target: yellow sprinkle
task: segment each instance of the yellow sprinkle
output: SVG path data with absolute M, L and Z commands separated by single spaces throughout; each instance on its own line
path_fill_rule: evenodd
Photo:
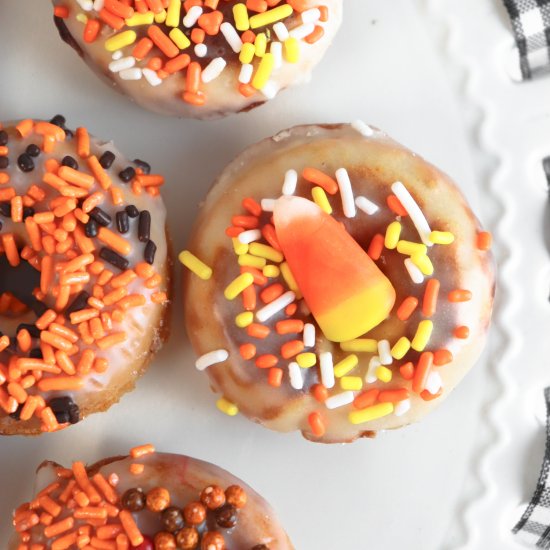
M 255 53 L 255 48 L 254 44 L 250 43 L 244 43 L 242 47 L 241 51 L 239 55 L 239 60 L 242 64 L 246 64 L 251 63 L 254 57 Z
M 284 56 L 286 60 L 290 63 L 298 63 L 300 56 L 300 46 L 298 41 L 295 37 L 290 37 L 284 41 Z
M 402 227 L 400 222 L 394 221 L 388 225 L 386 231 L 384 244 L 387 249 L 395 249 L 398 243 L 400 236 Z
M 442 231 L 432 231 L 429 236 L 429 240 L 435 244 L 446 245 L 453 243 L 455 238 L 454 234 L 450 232 Z
M 402 254 L 408 255 L 419 254 L 427 254 L 427 246 L 423 244 L 404 240 L 400 240 L 397 244 L 397 251 Z
M 358 355 L 352 354 L 339 361 L 334 367 L 334 374 L 338 379 L 344 376 L 354 369 L 358 364 Z
M 169 32 L 169 36 L 176 46 L 181 50 L 185 49 L 189 47 L 191 43 L 185 34 L 178 28 L 174 28 Z
M 373 339 L 357 339 L 344 342 L 340 342 L 340 347 L 343 351 L 352 352 L 364 352 L 373 353 L 377 352 L 378 348 L 377 340 Z
M 155 22 L 161 24 L 165 22 L 167 15 L 167 14 L 166 10 L 163 10 L 163 11 L 159 13 L 154 15 L 154 18 Z
M 212 274 L 212 268 L 211 268 L 200 260 L 188 250 L 184 250 L 179 254 L 178 258 L 181 263 L 191 271 L 203 280 L 207 280 L 211 278 Z
M 384 383 L 389 383 L 392 379 L 393 374 L 391 370 L 387 367 L 383 366 L 380 366 L 376 369 L 375 374 L 378 379 L 379 380 Z
M 248 244 L 242 243 L 239 239 L 234 237 L 235 238 L 232 238 L 233 247 L 236 255 L 242 255 L 247 253 L 248 251 Z
M 252 85 L 255 89 L 260 90 L 265 87 L 270 77 L 274 67 L 275 60 L 273 54 L 267 52 L 263 57 L 254 76 L 252 81 Z
M 79 22 L 83 24 L 86 24 L 88 21 L 88 17 L 84 14 L 77 14 L 76 19 Z
M 131 30 L 128 30 L 115 35 L 109 38 L 105 42 L 105 49 L 111 52 L 113 52 L 123 48 L 135 42 L 137 36 L 135 32 Z
M 248 15 L 248 11 L 245 4 L 239 3 L 233 6 L 233 15 L 235 22 L 236 29 L 239 31 L 247 31 L 250 27 Z
M 349 421 L 353 424 L 359 424 L 378 419 L 388 415 L 392 413 L 394 409 L 394 405 L 391 403 L 380 403 L 363 409 L 350 412 L 348 416 Z
M 237 277 L 228 285 L 224 291 L 224 295 L 227 300 L 233 300 L 242 292 L 248 287 L 252 285 L 254 281 L 254 276 L 250 273 L 243 273 Z
M 255 49 L 255 55 L 260 58 L 265 56 L 267 45 L 267 38 L 265 34 L 266 33 L 258 33 L 255 39 L 254 45 Z
M 312 190 L 312 196 L 314 201 L 322 210 L 328 214 L 332 214 L 332 208 L 329 201 L 327 196 L 323 188 L 318 186 L 314 186 Z
M 296 357 L 296 361 L 301 368 L 310 368 L 316 364 L 317 360 L 315 353 L 309 352 L 305 352 L 297 355 Z
M 266 265 L 263 269 L 263 275 L 266 277 L 271 278 L 275 278 L 279 276 L 280 274 L 280 270 L 278 266 L 273 265 L 269 264 L 271 265 Z
M 238 406 L 224 398 L 220 398 L 216 403 L 217 408 L 222 412 L 229 416 L 234 416 L 238 414 L 239 411 Z
M 136 12 L 134 14 L 131 18 L 126 19 L 125 22 L 126 26 L 132 27 L 136 26 L 149 25 L 153 24 L 154 20 L 154 13 L 150 11 L 143 14 Z
M 279 6 L 275 8 L 259 14 L 254 15 L 250 19 L 250 27 L 254 29 L 272 24 L 288 17 L 293 14 L 293 9 L 290 5 L 286 4 L 285 5 Z
M 340 385 L 341 389 L 349 391 L 358 391 L 362 389 L 363 385 L 363 381 L 361 377 L 357 376 L 345 376 L 340 379 Z
M 418 267 L 423 274 L 427 276 L 431 276 L 434 272 L 434 268 L 432 263 L 428 256 L 424 254 L 413 254 L 411 257 L 412 262 Z
M 167 13 L 165 24 L 170 27 L 178 27 L 180 19 L 181 9 L 181 0 L 170 0 L 168 8 Z
M 411 344 L 411 347 L 416 351 L 423 351 L 428 343 L 433 329 L 433 322 L 430 320 L 424 320 L 419 323 L 416 332 Z
M 248 311 L 238 314 L 235 318 L 235 324 L 240 328 L 244 328 L 248 326 L 253 322 L 254 316 L 253 312 L 249 312 Z
M 238 265 L 243 266 L 254 267 L 258 269 L 263 269 L 267 262 L 265 258 L 262 258 L 248 254 L 238 255 Z
M 251 255 L 257 256 L 269 260 L 273 262 L 279 263 L 283 261 L 284 257 L 282 253 L 271 246 L 255 242 L 254 242 L 249 245 L 249 251 Z
M 411 342 L 408 338 L 403 336 L 396 343 L 391 349 L 391 353 L 392 357 L 399 360 L 403 358 L 409 350 L 411 346 Z
M 282 262 L 280 266 L 281 273 L 285 282 L 291 291 L 292 290 L 296 295 L 297 299 L 303 298 L 300 292 L 296 281 L 287 263 L 288 262 Z

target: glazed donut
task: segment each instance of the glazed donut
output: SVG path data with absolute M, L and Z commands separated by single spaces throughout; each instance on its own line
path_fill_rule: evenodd
M 15 533 L 8 550 L 71 550 L 79 548 L 111 548 L 115 550 L 176 550 L 293 550 L 292 545 L 268 503 L 256 492 L 230 473 L 212 464 L 182 455 L 157 453 L 150 444 L 131 449 L 129 456 L 108 458 L 86 468 L 82 462 L 74 462 L 70 470 L 47 460 L 38 469 L 35 498 L 19 507 L 14 514 Z
M 187 249 L 179 258 L 189 268 L 183 281 L 186 328 L 198 358 L 196 368 L 207 371 L 213 390 L 223 395 L 217 405 L 227 414 L 241 413 L 269 428 L 284 432 L 300 430 L 307 439 L 325 442 L 345 442 L 419 420 L 445 398 L 475 362 L 483 345 L 490 321 L 494 289 L 494 274 L 489 233 L 480 230 L 478 221 L 449 177 L 381 132 L 359 121 L 353 124 L 298 126 L 248 148 L 224 170 L 204 201 Z
M 104 411 L 131 389 L 166 336 L 170 269 L 165 227 L 166 211 L 158 190 L 164 177 L 150 173 L 150 165 L 140 160 L 130 162 L 115 149 L 112 143 L 99 141 L 80 128 L 73 132 L 65 127 L 65 119 L 59 114 L 49 122 L 26 119 L 0 128 L 0 316 L 0 434 L 37 434 L 60 429 L 77 422 L 90 413 Z
M 162 114 L 203 119 L 221 117 L 231 113 L 249 110 L 276 96 L 280 90 L 309 79 L 312 69 L 324 55 L 341 23 L 343 0 L 242 0 L 134 0 L 127 2 L 116 0 L 53 0 L 56 25 L 63 40 L 71 46 L 96 73 L 117 89 L 145 108 Z

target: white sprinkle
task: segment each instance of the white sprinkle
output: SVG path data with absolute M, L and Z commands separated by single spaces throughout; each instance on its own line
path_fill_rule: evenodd
M 232 49 L 236 53 L 240 53 L 243 44 L 241 39 L 235 28 L 229 22 L 225 22 L 219 27 L 226 40 Z
M 282 195 L 293 195 L 296 189 L 298 178 L 297 172 L 293 169 L 289 169 L 285 174 L 284 181 L 282 189 Z
M 436 371 L 432 371 L 429 375 L 425 385 L 425 389 L 431 394 L 435 396 L 441 388 L 443 383 L 440 374 Z
M 207 46 L 203 43 L 195 44 L 194 51 L 197 56 L 197 57 L 201 58 L 205 57 L 208 51 L 208 50 Z
M 354 393 L 351 391 L 347 391 L 334 395 L 326 399 L 325 404 L 328 409 L 333 409 L 341 407 L 349 404 L 353 402 L 354 398 Z
M 119 75 L 122 80 L 140 80 L 142 77 L 142 70 L 139 68 L 128 68 L 130 69 L 125 69 L 119 72 Z
M 333 365 L 333 360 L 331 352 L 323 352 L 319 354 L 321 382 L 327 388 L 332 388 L 335 384 L 335 379 Z
M 240 83 L 247 84 L 249 83 L 252 77 L 253 71 L 253 65 L 251 64 L 242 64 L 238 79 Z
M 246 244 L 256 241 L 261 239 L 262 235 L 261 230 L 257 229 L 250 230 L 244 231 L 238 235 L 238 239 L 241 243 Z
M 274 199 L 267 199 L 263 198 L 265 199 L 261 199 L 261 207 L 263 211 L 268 212 L 273 212 L 274 210 L 276 200 Z
M 184 26 L 188 28 L 193 27 L 198 20 L 201 15 L 202 15 L 203 11 L 202 7 L 198 6 L 192 6 L 184 17 L 182 21 Z
M 287 291 L 287 292 L 257 311 L 256 314 L 257 321 L 264 322 L 282 310 L 294 301 L 296 297 L 294 291 Z
M 398 417 L 403 415 L 410 410 L 411 406 L 411 402 L 410 399 L 405 399 L 395 404 L 394 408 L 394 412 L 395 416 L 399 416 Z
M 297 27 L 290 31 L 290 36 L 299 40 L 303 39 L 309 35 L 313 32 L 315 27 L 313 23 L 307 23 L 309 24 L 304 24 Z
M 365 377 L 365 381 L 370 384 L 376 382 L 377 380 L 376 372 L 377 368 L 381 366 L 380 357 L 374 356 L 370 359 L 367 373 Z
M 344 215 L 349 218 L 355 217 L 356 213 L 352 187 L 348 172 L 345 168 L 338 168 L 335 173 L 339 188 L 341 197 Z
M 227 63 L 223 57 L 217 57 L 212 60 L 204 69 L 201 74 L 202 82 L 206 83 L 210 82 L 219 77 L 225 68 Z
M 423 243 L 427 246 L 434 246 L 430 239 L 431 229 L 424 215 L 413 197 L 405 187 L 402 182 L 396 182 L 392 184 L 391 188 L 409 215 L 419 234 Z
M 112 59 L 114 60 L 118 60 L 122 58 L 123 56 L 123 52 L 120 50 L 116 50 L 112 55 Z
M 303 388 L 303 380 L 302 371 L 297 362 L 291 362 L 288 366 L 289 373 L 290 383 L 293 388 L 298 390 Z
M 375 214 L 379 209 L 379 207 L 364 196 L 358 196 L 355 200 L 355 204 L 357 208 L 369 215 Z
M 374 134 L 374 130 L 368 125 L 366 123 L 359 119 L 357 119 L 351 123 L 352 128 L 354 129 L 362 135 L 366 137 L 370 137 Z
M 267 99 L 272 99 L 276 97 L 280 89 L 280 87 L 275 81 L 271 80 L 269 80 L 260 91 Z
M 277 22 L 277 23 L 273 25 L 273 30 L 276 34 L 277 38 L 280 42 L 284 42 L 285 40 L 289 38 L 289 32 L 286 26 L 283 22 Z
M 282 67 L 283 63 L 283 54 L 282 56 L 283 47 L 282 43 L 277 41 L 271 42 L 270 51 L 274 58 L 274 69 L 278 69 Z
M 403 261 L 412 281 L 416 284 L 420 284 L 424 282 L 424 277 L 422 273 L 418 267 L 414 263 L 409 257 Z
M 77 2 L 83 11 L 90 11 L 94 8 L 93 0 L 77 0 Z
M 316 331 L 315 326 L 311 323 L 307 323 L 304 325 L 303 336 L 303 342 L 305 347 L 312 347 L 315 345 L 316 337 Z
M 393 358 L 391 354 L 391 350 L 390 345 L 388 340 L 379 340 L 378 343 L 378 350 L 380 361 L 382 365 L 389 365 L 393 363 Z
M 97 12 L 101 11 L 103 9 L 104 5 L 104 0 L 95 0 L 93 4 L 93 9 Z
M 230 354 L 224 349 L 218 349 L 203 355 L 197 359 L 195 365 L 198 370 L 202 371 L 211 366 L 215 364 L 220 363 L 227 360 Z
M 305 24 L 309 23 L 313 23 L 319 20 L 321 16 L 321 14 L 320 10 L 316 8 L 312 8 L 304 11 L 301 14 L 301 18 L 303 23 Z
M 147 81 L 151 86 L 157 86 L 161 84 L 162 84 L 162 79 L 160 79 L 155 71 L 151 69 L 147 68 L 142 68 L 143 75 Z
M 135 66 L 136 60 L 133 56 L 128 56 L 111 62 L 108 67 L 111 72 L 116 73 L 121 71 L 127 69 L 131 68 Z

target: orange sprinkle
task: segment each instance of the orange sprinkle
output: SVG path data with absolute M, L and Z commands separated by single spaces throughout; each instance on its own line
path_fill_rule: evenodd
M 260 339 L 264 339 L 268 336 L 270 332 L 270 328 L 264 325 L 256 323 L 251 323 L 247 328 L 247 334 L 252 337 Z
M 336 194 L 338 190 L 338 185 L 336 181 L 332 178 L 318 169 L 310 167 L 306 167 L 302 172 L 302 177 L 309 182 L 319 186 L 323 188 L 326 192 L 332 195 Z
M 246 5 L 247 9 L 251 11 L 257 12 L 259 13 L 267 11 L 268 5 L 266 1 L 264 0 L 247 0 Z
M 54 524 L 52 524 L 45 529 L 44 530 L 44 535 L 49 538 L 55 537 L 73 528 L 74 524 L 74 518 L 68 517 Z
M 245 208 L 248 212 L 254 216 L 259 217 L 262 213 L 262 209 L 260 204 L 251 197 L 246 197 L 248 198 L 243 199 L 242 204 L 243 208 Z
M 396 314 L 399 320 L 403 321 L 407 321 L 415 310 L 418 304 L 418 299 L 412 296 L 408 296 L 410 297 L 405 298 L 398 308 Z
M 203 29 L 196 27 L 192 29 L 190 37 L 191 41 L 196 44 L 202 43 L 204 42 L 206 33 Z
M 448 297 L 448 301 L 454 303 L 465 302 L 470 301 L 472 297 L 472 293 L 470 291 L 462 289 L 456 289 L 449 292 Z
M 77 365 L 77 370 L 78 374 L 83 375 L 88 374 L 91 370 L 95 357 L 95 353 L 91 349 L 87 349 L 83 351 L 83 352 Z
M 98 316 L 99 312 L 93 308 L 85 309 L 70 313 L 70 322 L 75 325 L 79 324 L 85 321 L 87 321 Z
M 309 44 L 313 44 L 320 40 L 324 35 L 324 30 L 322 26 L 316 25 L 311 33 L 304 38 L 305 42 Z
M 241 356 L 246 360 L 253 359 L 256 354 L 256 346 L 250 343 L 248 343 L 240 346 L 239 351 Z
M 361 393 L 355 397 L 353 403 L 353 407 L 357 409 L 363 409 L 371 406 L 375 404 L 381 391 L 376 388 L 372 388 Z
M 54 16 L 59 18 L 66 19 L 69 15 L 69 10 L 67 6 L 63 6 L 62 5 L 58 6 L 55 6 L 54 11 Z
M 179 53 L 179 49 L 165 33 L 156 25 L 151 25 L 147 31 L 149 37 L 153 42 L 167 57 L 172 58 L 176 57 Z
M 251 285 L 242 291 L 242 296 L 243 306 L 246 311 L 251 311 L 255 310 L 256 306 L 256 292 L 255 287 Z
M 96 341 L 97 346 L 102 350 L 107 349 L 113 346 L 121 343 L 126 340 L 127 336 L 125 332 L 119 332 L 117 333 L 113 333 L 100 339 Z
M 225 233 L 228 237 L 238 237 L 238 235 L 244 231 L 244 228 L 231 226 L 231 227 L 226 228 Z
M 175 73 L 184 69 L 188 66 L 191 61 L 190 55 L 186 54 L 180 54 L 172 59 L 168 60 L 164 66 L 164 70 L 168 73 L 171 74 Z
M 112 184 L 112 180 L 108 174 L 99 162 L 99 161 L 95 155 L 90 155 L 87 160 L 88 166 L 102 188 L 102 189 L 106 190 L 110 188 Z
M 58 171 L 58 176 L 68 182 L 83 188 L 86 189 L 90 189 L 93 185 L 95 181 L 93 176 L 80 171 L 74 169 L 68 166 L 61 166 Z
M 58 429 L 59 425 L 55 416 L 51 408 L 46 406 L 40 413 L 40 417 L 43 423 L 45 430 L 49 432 L 52 432 Z
M 248 29 L 248 30 L 242 33 L 241 38 L 242 42 L 245 43 L 254 43 L 256 39 L 256 35 L 252 30 Z
M 240 273 L 249 273 L 253 275 L 254 279 L 254 285 L 262 286 L 266 284 L 268 280 L 259 269 L 253 267 L 247 266 L 241 266 Z
M 453 354 L 449 350 L 445 349 L 440 349 L 434 352 L 434 365 L 438 366 L 442 366 L 447 364 L 453 361 Z
M 22 196 L 16 196 L 11 199 L 11 216 L 14 223 L 20 223 L 23 218 L 23 211 Z
M 455 338 L 462 339 L 467 339 L 469 336 L 469 327 L 465 326 L 459 326 L 454 329 L 453 334 Z
M 187 70 L 186 79 L 186 91 L 192 93 L 198 93 L 199 89 L 202 69 L 200 63 L 196 62 L 191 62 L 188 66 Z
M 131 18 L 134 14 L 134 9 L 120 0 L 105 0 L 104 7 L 115 15 L 124 18 L 122 19 L 127 19 Z
M 293 316 L 296 312 L 298 307 L 296 303 L 295 302 L 293 303 L 288 305 L 284 310 L 286 315 L 290 317 Z
M 233 216 L 231 221 L 232 221 L 233 226 L 240 227 L 246 229 L 256 229 L 259 225 L 259 219 L 255 216 L 246 216 L 243 215 L 239 216 Z
M 32 343 L 30 334 L 27 329 L 21 329 L 17 334 L 16 338 L 17 338 L 18 345 L 22 352 L 26 353 L 31 349 Z
M 327 400 L 328 396 L 328 389 L 322 384 L 318 383 L 313 385 L 310 390 L 313 396 L 318 402 L 323 403 Z
M 44 330 L 45 329 L 54 321 L 55 321 L 56 316 L 56 312 L 51 309 L 49 309 L 39 318 L 37 320 L 35 324 L 40 330 Z
M 82 158 L 87 158 L 90 153 L 90 138 L 87 129 L 83 127 L 79 127 L 76 131 L 77 145 L 77 151 L 78 155 Z
M 433 316 L 436 311 L 437 306 L 437 302 L 440 286 L 439 280 L 435 279 L 429 279 L 426 285 L 422 306 L 422 312 L 424 316 L 429 317 Z
M 90 17 L 87 21 L 84 29 L 83 38 L 86 43 L 93 43 L 97 39 L 101 26 L 99 20 Z
M 275 355 L 269 354 L 265 354 L 257 357 L 255 363 L 257 367 L 262 369 L 274 367 L 278 363 L 278 359 Z
M 308 422 L 313 433 L 316 437 L 321 437 L 325 434 L 326 428 L 320 413 L 318 412 L 312 412 L 308 417 Z
M 406 380 L 412 380 L 414 376 L 415 370 L 414 366 L 412 362 L 408 362 L 404 364 L 399 368 L 399 369 L 401 377 Z
M 287 342 L 286 342 L 281 346 L 280 353 L 284 359 L 288 359 L 295 356 L 303 351 L 304 347 L 304 344 L 302 340 L 292 340 Z
M 407 216 L 408 214 L 407 210 L 403 206 L 399 200 L 396 195 L 389 195 L 386 200 L 388 207 L 397 215 L 403 217 Z
M 2 244 L 4 248 L 4 251 L 10 265 L 14 267 L 18 266 L 20 262 L 19 252 L 15 243 L 14 235 L 10 233 L 2 234 Z
M 433 353 L 429 352 L 423 352 L 420 356 L 418 363 L 416 367 L 412 383 L 412 389 L 415 393 L 419 393 L 425 389 L 425 386 L 433 365 Z
M 145 279 L 151 277 L 154 273 L 154 269 L 152 265 L 145 262 L 140 262 L 134 268 L 136 272 L 139 277 Z
M 144 540 L 144 539 L 135 522 L 131 513 L 127 510 L 122 510 L 119 515 L 119 519 L 130 541 L 133 546 L 139 546 Z
M 73 512 L 74 517 L 77 519 L 107 519 L 107 512 L 106 508 L 102 507 L 84 507 L 78 509 Z
M 110 247 L 117 252 L 123 255 L 127 255 L 130 254 L 132 248 L 129 242 L 125 239 L 107 228 L 102 226 L 99 229 L 97 237 L 101 241 Z
M 107 501 L 112 504 L 116 504 L 118 500 L 118 495 L 104 477 L 101 473 L 96 473 L 92 479 L 96 486 L 101 492 Z
M 282 382 L 283 374 L 283 370 L 279 368 L 273 367 L 269 369 L 268 374 L 268 383 L 272 386 L 276 387 L 280 387 Z
M 16 194 L 15 189 L 12 187 L 8 187 L 10 188 L 0 189 L 0 201 L 8 201 L 17 195 Z
M 265 304 L 269 303 L 273 301 L 279 297 L 283 294 L 285 290 L 283 286 L 279 283 L 275 283 L 263 289 L 260 293 L 260 297 Z
M 4 172 L 0 172 L 0 185 L 2 185 L 7 184 L 10 180 L 10 176 L 8 173 Z
M 108 25 L 112 28 L 116 30 L 121 30 L 125 25 L 124 19 L 115 15 L 106 9 L 104 8 L 99 11 L 99 18 Z
M 72 464 L 72 470 L 75 480 L 78 485 L 86 494 L 89 498 L 91 503 L 95 504 L 99 504 L 102 500 L 100 495 L 95 488 L 89 479 L 88 474 L 84 465 L 82 462 L 77 461 Z
M 167 301 L 168 297 L 166 292 L 156 292 L 151 295 L 151 301 L 154 303 L 163 303 Z
M 31 119 L 26 119 L 21 121 L 17 124 L 15 128 L 19 133 L 22 138 L 26 137 L 32 132 L 34 125 L 34 121 Z
M 399 389 L 389 390 L 385 390 L 381 391 L 378 397 L 378 401 L 382 403 L 387 402 L 394 403 L 405 400 L 409 397 L 409 391 L 405 388 L 401 388 Z
M 80 378 L 73 376 L 57 376 L 59 377 L 45 378 L 38 382 L 38 386 L 41 392 L 45 392 L 49 391 L 74 390 L 78 390 L 82 388 L 84 381 Z
M 250 97 L 256 94 L 256 90 L 252 85 L 248 84 L 240 83 L 238 89 L 239 93 L 245 97 Z
M 129 454 L 133 459 L 140 458 L 146 455 L 155 453 L 155 447 L 151 444 L 146 444 L 138 446 L 137 446 L 131 449 Z
M 138 41 L 134 48 L 132 52 L 132 56 L 139 60 L 144 59 L 149 53 L 153 47 L 153 43 L 151 39 L 145 37 Z
M 93 369 L 97 372 L 102 373 L 106 371 L 108 368 L 108 363 L 107 359 L 103 358 L 97 358 L 94 360 Z
M 384 249 L 384 235 L 380 234 L 375 234 L 372 239 L 367 250 L 367 253 L 370 258 L 375 261 L 380 259 L 382 253 Z
M 40 337 L 41 340 L 57 349 L 64 351 L 70 351 L 72 347 L 72 343 L 64 338 L 58 335 L 46 330 L 41 332 Z
M 492 234 L 489 232 L 483 231 L 478 233 L 477 240 L 476 244 L 478 249 L 482 251 L 487 251 L 491 249 L 492 243 Z
M 92 240 L 86 236 L 82 227 L 78 225 L 73 232 L 76 243 L 81 252 L 85 254 L 93 252 L 95 250 L 95 246 Z

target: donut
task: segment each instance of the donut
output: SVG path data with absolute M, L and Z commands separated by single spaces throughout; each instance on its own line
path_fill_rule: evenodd
M 50 461 L 44 461 L 38 469 L 34 499 L 18 507 L 14 513 L 15 532 L 8 550 L 71 550 L 79 548 L 100 548 L 118 550 L 195 550 L 290 550 L 294 548 L 268 503 L 255 491 L 230 473 L 210 463 L 177 454 L 157 453 L 151 444 L 133 447 L 128 456 L 110 457 L 88 467 L 79 461 L 73 462 L 70 469 Z
M 202 119 L 217 118 L 233 113 L 249 110 L 275 97 L 280 90 L 308 80 L 314 66 L 320 61 L 340 26 L 343 0 L 207 0 L 53 0 L 55 23 L 62 39 L 72 47 L 92 69 L 112 87 L 127 95 L 142 107 L 161 114 Z
M 217 406 L 228 415 L 242 414 L 271 429 L 283 432 L 299 430 L 307 439 L 328 443 L 349 441 L 420 420 L 450 393 L 480 355 L 490 322 L 494 290 L 494 273 L 490 233 L 483 231 L 459 190 L 448 176 L 377 129 L 357 120 L 354 124 L 311 125 L 294 127 L 248 148 L 225 169 L 205 199 L 187 248 L 178 257 L 186 268 L 183 281 L 185 321 L 191 343 L 199 356 L 195 367 L 206 372 L 213 390 L 221 395 Z
M 106 410 L 133 386 L 167 335 L 168 291 L 171 267 L 166 240 L 166 212 L 159 190 L 164 177 L 150 173 L 150 165 L 141 160 L 128 161 L 111 143 L 97 140 L 82 126 L 74 132 L 65 127 L 65 119 L 58 114 L 50 121 L 26 119 L 0 127 L 0 434 L 37 434 L 59 430 L 77 422 L 89 414 Z

